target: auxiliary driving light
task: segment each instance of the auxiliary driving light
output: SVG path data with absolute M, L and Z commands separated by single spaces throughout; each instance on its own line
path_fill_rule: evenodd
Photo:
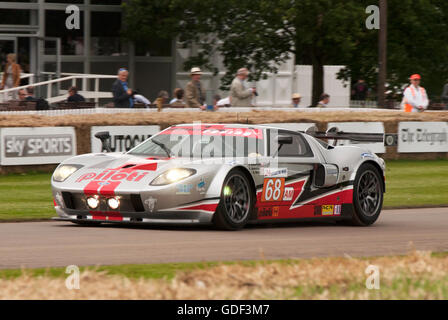
M 92 196 L 87 198 L 87 205 L 90 207 L 88 208 L 94 209 L 98 208 L 100 202 L 97 196 Z
M 120 201 L 118 197 L 115 197 L 107 199 L 107 203 L 109 207 L 113 210 L 119 209 L 118 208 L 120 205 Z

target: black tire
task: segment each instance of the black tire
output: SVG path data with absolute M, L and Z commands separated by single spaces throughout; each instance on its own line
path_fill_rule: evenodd
M 383 178 L 377 167 L 372 164 L 366 163 L 361 166 L 358 171 L 354 182 L 353 197 L 353 201 L 354 213 L 351 221 L 353 225 L 362 226 L 367 226 L 373 224 L 378 218 L 382 209 L 382 206 L 384 197 Z
M 241 229 L 245 226 L 252 215 L 255 205 L 255 192 L 253 187 L 248 178 L 241 169 L 235 169 L 230 171 L 224 181 L 221 193 L 221 199 L 213 218 L 213 223 L 217 228 L 227 230 L 237 230 Z

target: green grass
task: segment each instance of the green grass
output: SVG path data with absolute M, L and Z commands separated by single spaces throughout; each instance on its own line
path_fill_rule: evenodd
M 29 173 L 27 174 L 16 174 L 0 176 L 0 220 L 17 220 L 40 219 L 50 218 L 55 215 L 50 183 L 51 174 L 47 173 Z
M 439 160 L 435 161 L 388 161 L 386 165 L 386 192 L 384 204 L 385 207 L 401 207 L 406 206 L 410 207 L 427 206 L 448 205 L 448 160 Z
M 100 272 L 105 272 L 109 275 L 119 275 L 131 278 L 160 279 L 171 279 L 179 272 L 210 268 L 216 266 L 226 264 L 226 265 L 237 264 L 248 266 L 253 266 L 262 262 L 253 260 L 255 261 L 227 262 L 203 262 L 181 263 L 149 264 L 140 264 L 116 265 L 92 267 L 80 267 L 81 272 L 86 269 L 93 270 Z M 18 277 L 25 273 L 36 277 L 45 275 L 53 277 L 66 277 L 65 268 L 55 267 L 51 268 L 16 269 L 0 269 L 0 279 L 12 279 Z M 293 260 L 281 260 L 281 262 L 289 263 Z M 273 260 L 264 262 L 262 263 L 279 262 Z
M 391 161 L 387 162 L 386 182 L 387 190 L 384 203 L 384 207 L 413 207 L 433 205 L 448 205 L 448 160 L 439 160 L 437 161 Z M 55 215 L 50 184 L 51 173 L 29 173 L 0 176 L 0 220 L 17 220 L 46 219 Z

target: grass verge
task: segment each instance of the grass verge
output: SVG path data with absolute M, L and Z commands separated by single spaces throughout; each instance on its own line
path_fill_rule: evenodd
M 63 268 L 26 270 L 4 270 L 0 272 L 0 299 L 448 299 L 448 254 L 415 251 L 403 256 L 376 257 L 366 258 L 323 258 L 271 261 L 219 263 L 203 263 L 109 266 L 98 268 L 83 268 L 80 275 L 80 290 L 68 290 L 65 285 L 65 275 Z M 370 290 L 366 288 L 366 268 L 371 265 L 376 266 L 379 272 L 379 289 Z
M 448 160 L 441 160 L 437 161 L 388 161 L 386 176 L 387 190 L 384 203 L 385 208 L 402 207 L 410 207 L 448 205 Z M 55 215 L 50 184 L 51 173 L 30 173 L 9 175 L 0 177 L 0 211 L 0 221 L 11 220 L 16 221 L 36 219 L 47 219 Z

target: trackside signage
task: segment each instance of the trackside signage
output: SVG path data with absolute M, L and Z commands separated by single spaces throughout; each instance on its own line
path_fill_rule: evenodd
M 437 152 L 448 152 L 448 122 L 400 122 L 398 130 L 398 153 L 414 153 Z
M 1 142 L 1 152 L 0 163 L 5 166 L 14 165 L 28 165 L 51 164 L 57 164 L 68 158 L 76 155 L 76 136 L 74 127 L 38 127 L 34 128 L 24 127 L 22 128 L 3 128 L 0 130 Z
M 347 132 L 362 133 L 378 133 L 385 134 L 384 124 L 381 122 L 334 122 L 332 123 L 328 123 L 327 128 L 336 127 L 341 131 Z M 364 148 L 376 154 L 382 154 L 386 152 L 385 146 L 383 142 L 375 143 L 361 143 L 353 141 L 341 140 L 337 144 L 338 146 L 345 145 L 353 145 Z M 333 144 L 333 141 L 329 141 L 330 144 Z
M 97 132 L 108 131 L 111 136 L 111 146 L 112 152 L 124 152 L 128 151 L 148 138 L 152 135 L 157 134 L 160 130 L 160 126 L 153 125 L 151 126 L 95 126 L 91 128 L 91 147 L 92 153 L 96 153 L 107 152 L 102 147 L 101 141 L 94 136 Z

